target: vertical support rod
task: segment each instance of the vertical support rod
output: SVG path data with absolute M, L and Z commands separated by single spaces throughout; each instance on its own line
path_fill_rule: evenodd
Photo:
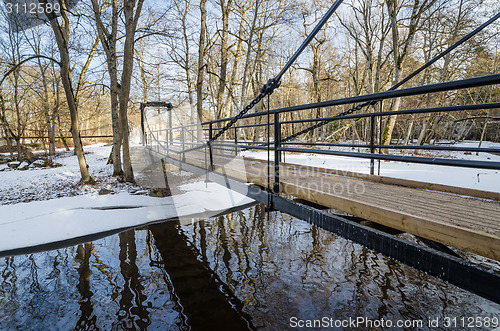
M 141 139 L 142 145 L 145 146 L 147 142 L 146 141 L 145 128 L 144 119 L 145 113 L 144 111 L 145 107 L 144 103 L 142 103 L 140 104 L 141 120 L 141 130 L 142 134 Z
M 237 156 L 238 152 L 238 146 L 237 148 L 238 142 L 238 138 L 237 133 L 238 135 L 237 128 L 235 125 L 234 130 L 234 142 L 235 146 L 234 148 L 235 156 Z
M 170 136 L 170 140 L 169 140 L 171 144 L 173 143 L 173 139 L 172 124 L 172 111 L 173 111 L 171 107 L 169 110 L 169 124 Z
M 279 149 L 281 146 L 281 132 L 280 115 L 276 112 L 274 115 L 274 181 L 273 192 L 279 195 L 280 189 L 280 172 L 281 152 Z
M 374 145 L 374 141 L 375 121 L 375 116 L 371 115 L 373 116 L 370 116 L 370 153 L 373 154 L 375 150 Z M 370 175 L 374 175 L 374 160 L 372 157 L 370 160 Z
M 213 161 L 212 140 L 213 136 L 213 124 L 211 120 L 209 123 L 209 139 L 208 143 L 210 160 L 210 171 L 212 171 L 214 170 Z
M 185 149 L 185 129 L 183 125 L 181 128 L 181 129 L 180 135 L 181 145 L 183 152 Z

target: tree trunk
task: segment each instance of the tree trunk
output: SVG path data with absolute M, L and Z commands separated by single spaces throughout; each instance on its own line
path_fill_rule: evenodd
M 220 0 L 220 4 L 222 15 L 222 24 L 223 26 L 221 42 L 221 66 L 219 78 L 219 83 L 217 95 L 217 118 L 224 117 L 223 110 L 224 106 L 224 94 L 226 86 L 227 71 L 228 57 L 228 49 L 229 25 L 229 13 L 231 9 L 232 0 L 228 0 L 226 4 L 224 0 Z
M 113 176 L 121 176 L 123 173 L 122 168 L 121 153 L 122 133 L 120 127 L 121 125 L 119 113 L 119 98 L 120 90 L 118 82 L 118 70 L 116 50 L 118 23 L 118 5 L 117 0 L 112 0 L 111 31 L 107 31 L 101 19 L 101 13 L 102 9 L 98 6 L 97 0 L 91 0 L 97 25 L 97 29 L 100 41 L 106 55 L 106 59 L 110 81 L 110 98 L 112 125 L 113 139 L 111 158 L 113 165 Z
M 0 128 L 6 140 L 7 145 L 11 161 L 13 158 L 13 154 L 11 138 L 9 131 L 8 124 L 5 119 L 5 105 L 4 100 L 2 95 L 0 93 L 0 122 L 1 126 Z
M 393 56 L 394 62 L 394 72 L 393 85 L 399 83 L 402 66 L 402 60 L 404 60 L 400 57 L 399 46 L 399 32 L 397 24 L 397 0 L 387 0 L 387 4 L 389 15 L 392 33 Z M 387 120 L 383 132 L 381 142 L 382 145 L 390 145 L 393 132 L 397 117 L 397 115 L 391 115 Z M 399 109 L 401 99 L 397 98 L 393 100 L 391 110 L 394 111 L 398 111 Z M 386 153 L 387 149 L 382 152 Z
M 72 89 L 70 63 L 68 46 L 69 42 L 69 22 L 67 14 L 67 2 L 64 0 L 60 0 L 61 6 L 61 13 L 62 21 L 61 25 L 53 12 L 52 15 L 47 14 L 58 46 L 60 57 L 60 70 L 61 80 L 64 88 L 71 119 L 71 131 L 74 144 L 74 149 L 77 156 L 81 174 L 81 178 L 84 183 L 87 183 L 93 181 L 89 173 L 88 166 L 86 162 L 82 144 L 80 137 L 78 112 L 75 97 Z M 39 0 L 39 2 L 46 5 L 48 1 L 44 0 Z
M 127 0 L 124 5 L 125 31 L 124 57 L 121 81 L 121 87 L 119 105 L 119 112 L 121 127 L 123 150 L 123 168 L 125 181 L 130 182 L 134 182 L 134 176 L 130 157 L 129 142 L 128 109 L 128 105 L 131 87 L 131 82 L 134 59 L 134 42 L 136 29 L 139 16 L 142 9 L 143 0 L 138 0 L 136 5 L 136 0 Z M 134 12 L 134 6 L 135 10 L 135 15 Z
M 202 123 L 203 121 L 203 74 L 205 69 L 204 66 L 205 49 L 206 27 L 206 14 L 207 16 L 206 8 L 206 4 L 207 0 L 200 0 L 200 11 L 201 15 L 200 20 L 200 35 L 199 39 L 198 60 L 198 70 L 196 86 L 197 102 L 197 113 L 199 118 Z
M 246 103 L 246 98 L 248 81 L 247 77 L 249 76 L 250 68 L 251 53 L 252 47 L 254 34 L 258 16 L 260 0 L 256 0 L 255 3 L 254 15 L 252 20 L 252 24 L 249 33 L 247 50 L 244 68 L 242 80 L 241 93 L 240 104 L 240 108 L 244 107 Z

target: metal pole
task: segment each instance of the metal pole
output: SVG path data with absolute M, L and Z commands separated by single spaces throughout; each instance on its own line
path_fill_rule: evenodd
M 370 118 L 370 153 L 373 154 L 375 150 L 374 145 L 374 140 L 375 120 L 375 116 L 372 115 Z M 374 175 L 374 160 L 372 157 L 370 160 L 370 175 Z
M 182 149 L 184 152 L 185 148 L 185 128 L 183 127 L 181 127 L 181 131 L 180 136 Z
M 144 103 L 142 103 L 140 104 L 141 120 L 141 133 L 142 131 L 141 139 L 142 145 L 145 146 L 146 142 L 145 130 L 144 119 L 145 114 L 144 113 L 144 107 L 145 109 Z
M 275 113 L 274 116 L 274 179 L 273 192 L 279 195 L 280 189 L 280 171 L 281 151 L 278 150 L 281 146 L 281 129 L 280 118 L 279 113 Z
M 234 127 L 234 142 L 235 146 L 234 150 L 235 152 L 235 156 L 236 156 L 238 152 L 237 148 L 238 142 L 237 131 L 237 127 Z
M 213 136 L 213 123 L 211 120 L 209 123 L 209 139 L 208 143 L 210 160 L 210 171 L 212 171 L 214 170 L 213 161 L 212 140 Z
M 172 124 L 172 111 L 174 110 L 170 109 L 169 112 L 169 121 L 170 137 L 170 141 L 171 145 L 173 143 L 173 139 Z

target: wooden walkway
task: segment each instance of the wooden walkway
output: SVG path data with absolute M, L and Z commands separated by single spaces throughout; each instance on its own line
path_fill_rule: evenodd
M 383 225 L 500 261 L 500 194 L 469 189 L 368 175 L 286 163 L 280 163 L 280 193 L 285 194 L 344 212 Z M 234 159 L 229 156 L 214 155 L 214 171 L 237 179 L 264 187 L 268 186 L 267 161 L 245 158 Z M 183 162 L 203 168 L 206 166 L 206 155 L 202 152 L 188 152 Z M 182 156 L 170 152 L 169 157 L 180 160 Z M 274 176 L 274 166 L 271 161 L 271 187 Z

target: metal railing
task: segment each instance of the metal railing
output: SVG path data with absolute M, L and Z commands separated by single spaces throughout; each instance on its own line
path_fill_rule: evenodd
M 500 170 L 500 162 L 490 161 L 402 155 L 396 155 L 388 153 L 380 153 L 382 149 L 387 150 L 404 150 L 466 152 L 479 152 L 500 153 L 500 148 L 439 146 L 429 145 L 424 146 L 391 144 L 383 145 L 376 141 L 376 121 L 392 115 L 415 114 L 433 114 L 492 109 L 500 109 L 500 103 L 475 104 L 417 109 L 408 109 L 397 111 L 386 111 L 328 117 L 293 120 L 281 120 L 283 114 L 322 108 L 356 104 L 362 102 L 377 101 L 401 97 L 418 96 L 439 92 L 456 91 L 464 89 L 500 84 L 500 74 L 492 75 L 404 89 L 353 97 L 263 111 L 242 116 L 241 120 L 261 117 L 262 123 L 234 125 L 223 133 L 227 138 L 208 143 L 216 132 L 227 122 L 232 121 L 234 117 L 213 120 L 201 123 L 203 133 L 200 139 L 199 124 L 194 124 L 158 130 L 149 130 L 149 141 L 155 140 L 157 150 L 163 149 L 167 153 L 182 154 L 184 160 L 186 153 L 203 149 L 210 154 L 210 164 L 213 169 L 213 150 L 231 151 L 236 154 L 243 150 L 268 150 L 274 153 L 274 180 L 273 191 L 279 194 L 280 163 L 286 153 L 312 153 L 320 155 L 330 155 L 366 159 L 370 160 L 370 173 L 374 175 L 374 160 L 381 160 L 423 164 Z M 283 126 L 289 125 L 318 122 L 327 120 L 332 122 L 346 120 L 354 120 L 368 117 L 369 123 L 369 142 L 361 144 L 295 141 L 282 141 Z M 258 141 L 240 140 L 240 131 L 251 127 L 265 127 L 272 135 L 272 141 L 264 141 L 265 135 Z M 366 149 L 366 151 L 353 151 L 331 150 L 337 147 Z M 267 121 L 268 115 L 272 117 L 272 121 Z M 233 136 L 229 140 L 227 135 Z

